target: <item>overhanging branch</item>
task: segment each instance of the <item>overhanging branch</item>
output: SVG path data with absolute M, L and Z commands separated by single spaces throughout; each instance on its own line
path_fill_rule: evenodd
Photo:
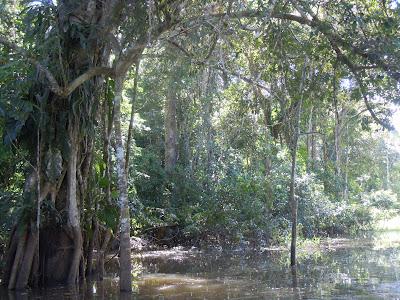
M 96 76 L 103 75 L 109 76 L 113 76 L 114 72 L 113 68 L 103 67 L 95 67 L 91 68 L 87 71 L 76 78 L 65 87 L 61 87 L 52 73 L 49 69 L 41 64 L 37 59 L 32 57 L 26 50 L 20 47 L 14 43 L 9 41 L 5 37 L 0 35 L 0 44 L 2 44 L 13 50 L 17 53 L 23 56 L 27 61 L 36 66 L 39 71 L 44 74 L 49 83 L 49 87 L 52 92 L 62 98 L 69 96 L 72 92 L 85 82 Z
M 238 73 L 234 71 L 230 71 L 220 65 L 212 65 L 207 61 L 209 60 L 203 61 L 192 60 L 193 63 L 200 66 L 207 66 L 220 71 L 227 73 L 231 76 L 235 77 L 249 84 L 255 85 L 259 88 L 271 93 L 271 91 L 269 88 L 262 84 L 249 78 Z M 185 54 L 188 58 L 192 59 L 193 58 L 193 54 L 186 50 L 185 48 L 174 41 L 170 40 L 167 41 L 171 44 L 171 45 L 175 47 Z
M 389 76 L 398 82 L 400 82 L 400 71 L 398 66 L 386 63 L 379 54 L 373 51 L 366 51 L 347 41 L 337 34 L 330 24 L 319 19 L 314 15 L 311 20 L 304 15 L 296 15 L 289 13 L 281 13 L 273 10 L 274 6 L 272 4 L 269 14 L 262 11 L 253 9 L 229 13 L 220 13 L 199 17 L 189 19 L 184 22 L 190 24 L 208 21 L 225 17 L 230 19 L 251 18 L 277 19 L 291 21 L 317 29 L 321 33 L 330 40 L 332 40 L 338 45 L 347 49 L 358 56 L 368 60 L 371 64 L 371 66 L 355 66 L 355 69 L 376 68 L 378 67 L 385 71 Z
M 398 66 L 388 64 L 380 57 L 379 53 L 373 52 L 365 51 L 361 49 L 355 45 L 350 43 L 337 34 L 330 24 L 319 19 L 317 16 L 313 15 L 311 19 L 307 18 L 304 12 L 300 8 L 300 12 L 301 16 L 290 14 L 286 14 L 276 13 L 272 15 L 272 17 L 293 21 L 316 29 L 324 35 L 330 42 L 345 48 L 349 50 L 353 53 L 363 58 L 368 60 L 373 66 L 373 68 L 378 67 L 382 69 L 392 78 L 398 82 L 400 82 L 400 72 Z M 354 65 L 354 70 L 367 68 L 366 67 Z
M 342 62 L 348 67 L 355 78 L 359 87 L 361 95 L 363 99 L 365 105 L 372 118 L 379 124 L 383 127 L 389 130 L 394 130 L 393 126 L 389 123 L 382 120 L 376 115 L 370 103 L 366 94 L 366 90 L 363 82 L 358 73 L 356 68 L 349 58 L 343 54 L 339 47 L 336 45 L 334 41 L 330 40 L 330 42 L 337 55 L 338 60 Z

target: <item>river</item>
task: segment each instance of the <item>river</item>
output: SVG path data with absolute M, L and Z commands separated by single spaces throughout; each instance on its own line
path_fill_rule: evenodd
M 1 299 L 117 299 L 121 298 L 126 299 L 400 299 L 400 231 L 384 231 L 364 238 L 350 239 L 345 238 L 325 239 L 318 243 L 306 244 L 300 248 L 298 266 L 296 272 L 289 267 L 288 253 L 286 249 L 276 248 L 252 250 L 233 250 L 209 249 L 205 250 L 177 248 L 168 250 L 147 252 L 132 255 L 134 270 L 134 293 L 130 295 L 119 295 L 118 289 L 117 260 L 111 261 L 108 266 L 108 276 L 102 281 L 92 281 L 74 289 L 62 287 L 48 289 L 27 291 L 22 293 L 10 292 L 3 289 L 0 294 Z

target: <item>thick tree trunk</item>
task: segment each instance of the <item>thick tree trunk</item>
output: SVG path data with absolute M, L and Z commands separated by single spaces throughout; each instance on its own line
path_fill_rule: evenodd
M 17 249 L 18 243 L 17 232 L 17 226 L 15 225 L 12 230 L 10 236 L 9 244 L 7 250 L 7 256 L 5 265 L 3 278 L 2 282 L 6 284 L 8 284 L 10 278 L 11 272 Z
M 34 232 L 32 232 L 32 226 L 35 226 L 32 222 L 24 228 L 23 224 L 18 224 L 11 238 L 19 242 L 11 241 L 10 244 L 10 250 L 8 260 L 11 267 L 7 267 L 8 273 L 5 274 L 5 283 L 8 284 L 8 290 L 25 288 L 31 272 L 32 262 L 37 243 Z M 38 198 L 34 197 L 37 179 L 35 171 L 32 171 L 26 180 L 24 187 L 24 197 L 28 199 L 34 203 Z M 25 229 L 20 231 L 21 227 Z M 16 246 L 14 251 L 15 244 Z
M 67 190 L 68 208 L 68 224 L 72 232 L 74 248 L 73 254 L 67 280 L 67 284 L 76 284 L 79 280 L 79 267 L 82 254 L 83 239 L 80 224 L 80 220 L 77 195 L 77 170 L 78 148 L 78 138 L 77 140 L 78 133 L 77 122 L 73 120 L 73 117 L 70 117 L 69 129 L 70 145 L 70 152 L 68 164 L 68 186 Z
M 15 289 L 16 285 L 17 279 L 18 274 L 24 254 L 26 239 L 27 232 L 25 230 L 19 235 L 17 248 L 13 262 L 13 265 L 10 274 L 8 284 L 8 289 L 12 290 Z
M 121 123 L 121 107 L 124 79 L 125 76 L 119 76 L 115 78 L 114 118 L 115 136 L 116 165 L 117 173 L 119 195 L 120 215 L 120 290 L 124 292 L 132 292 L 131 260 L 130 235 L 130 217 L 128 196 L 127 189 L 127 181 L 124 145 L 122 140 Z
M 18 289 L 24 289 L 28 285 L 28 281 L 30 276 L 34 257 L 37 250 L 38 241 L 39 235 L 38 237 L 38 232 L 35 224 L 31 224 L 31 230 L 29 234 L 24 255 L 18 275 L 18 277 L 15 288 Z
M 40 254 L 38 249 L 40 248 L 39 245 L 39 240 L 38 241 L 38 248 L 36 252 L 35 250 L 35 254 L 33 259 L 32 272 L 32 285 L 34 288 L 38 288 L 39 286 L 40 276 L 39 272 L 40 266 Z M 38 235 L 38 240 L 39 238 L 39 236 Z
M 22 224 L 18 224 L 12 233 L 6 267 L 6 272 L 4 278 L 4 283 L 7 284 L 9 289 L 25 289 L 27 286 L 30 278 L 37 279 L 37 274 L 32 274 L 35 256 L 38 260 L 39 254 L 39 236 L 38 225 L 33 218 L 30 223 L 26 225 Z M 49 191 L 49 186 L 45 185 L 40 196 L 37 196 L 36 188 L 37 178 L 37 174 L 34 170 L 27 178 L 24 189 L 24 197 L 35 203 L 35 201 L 39 203 L 35 207 L 39 207 L 40 203 L 47 195 Z M 17 228 L 19 226 L 19 228 L 24 228 L 21 233 Z M 37 261 L 34 271 L 37 271 Z
M 43 76 L 43 69 L 35 79 L 37 83 L 31 85 L 34 94 L 30 95 L 34 99 L 37 93 L 41 94 L 40 106 L 45 122 L 37 124 L 32 131 L 35 135 L 38 127 L 40 131 L 40 147 L 46 151 L 57 150 L 60 155 L 60 167 L 67 176 L 66 180 L 59 178 L 54 181 L 47 176 L 46 169 L 53 164 L 39 158 L 36 177 L 42 177 L 42 181 L 36 180 L 30 175 L 26 179 L 27 185 L 34 180 L 38 186 L 28 192 L 35 194 L 36 189 L 40 191 L 40 185 L 50 185 L 51 199 L 57 213 L 41 222 L 40 201 L 33 200 L 34 208 L 30 212 L 33 217 L 29 220 L 20 220 L 18 226 L 26 230 L 13 235 L 8 259 L 9 271 L 4 275 L 9 288 L 25 288 L 27 284 L 38 280 L 40 274 L 40 284 L 45 285 L 66 284 L 76 284 L 82 271 L 82 255 L 83 240 L 79 210 L 86 198 L 88 174 L 85 164 L 90 165 L 90 149 L 77 150 L 84 140 L 89 140 L 87 131 L 78 133 L 80 120 L 85 120 L 85 130 L 93 124 L 96 118 L 95 109 L 98 103 L 97 91 L 103 83 L 95 78 L 90 77 L 73 92 L 58 93 L 54 86 L 58 85 L 57 80 L 63 81 L 58 90 L 67 90 L 62 88 L 69 82 L 76 82 L 77 77 L 92 68 L 103 67 L 108 61 L 110 51 L 105 48 L 106 39 L 99 39 L 98 36 L 107 36 L 118 21 L 113 8 L 115 1 L 80 1 L 60 0 L 54 7 L 54 14 L 56 23 L 47 34 L 52 38 L 57 35 L 58 51 L 49 51 L 48 57 L 41 57 L 56 75 L 54 80 L 49 80 L 49 75 Z M 66 224 L 59 224 L 57 214 L 63 211 L 67 212 Z M 80 184 L 76 185 L 79 174 Z M 79 204 L 79 194 L 81 199 Z

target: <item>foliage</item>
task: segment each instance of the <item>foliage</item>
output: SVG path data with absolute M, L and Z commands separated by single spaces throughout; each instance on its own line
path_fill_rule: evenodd
M 377 191 L 372 191 L 363 195 L 363 200 L 366 206 L 367 205 L 373 206 L 380 209 L 398 209 L 399 207 L 399 203 L 397 194 L 390 190 L 375 190 Z

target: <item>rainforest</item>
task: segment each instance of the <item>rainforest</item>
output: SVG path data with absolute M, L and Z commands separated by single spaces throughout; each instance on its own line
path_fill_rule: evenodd
M 400 297 L 400 180 L 400 3 L 395 0 L 96 0 L 0 0 L 0 299 L 246 299 L 392 299 Z

